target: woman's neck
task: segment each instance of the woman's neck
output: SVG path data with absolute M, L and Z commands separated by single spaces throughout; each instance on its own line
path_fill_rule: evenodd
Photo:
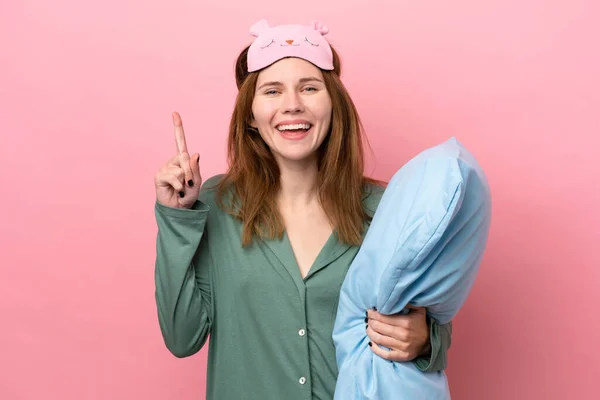
M 282 207 L 289 208 L 293 208 L 310 206 L 318 202 L 317 189 L 317 176 L 318 172 L 316 163 L 309 164 L 289 166 L 280 166 L 280 173 L 281 189 L 279 195 L 279 203 Z

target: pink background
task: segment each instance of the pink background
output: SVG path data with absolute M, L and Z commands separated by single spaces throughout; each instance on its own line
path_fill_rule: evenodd
M 290 3 L 268 0 L 230 2 L 111 0 L 91 2 L 68 0 L 41 1 L 3 0 L 0 4 L 0 154 L 1 174 L 0 399 L 204 399 L 206 349 L 183 361 L 170 355 L 162 343 L 155 312 L 153 277 L 155 232 L 153 174 L 176 151 L 170 117 L 173 109 L 182 113 L 190 151 L 200 151 L 204 179 L 224 170 L 227 126 L 235 94 L 232 64 L 239 50 L 249 42 L 248 27 L 262 16 L 275 24 L 320 19 L 331 28 L 329 38 L 341 53 L 346 70 L 343 77 L 361 113 L 373 149 L 368 172 L 385 179 L 419 151 L 455 135 L 478 157 L 488 174 L 494 196 L 493 227 L 481 274 L 467 303 L 456 319 L 448 373 L 454 399 L 595 399 L 600 369 L 599 349 L 600 218 L 599 113 L 600 98 L 599 3 L 594 0 L 489 0 L 371 1 L 309 1 Z

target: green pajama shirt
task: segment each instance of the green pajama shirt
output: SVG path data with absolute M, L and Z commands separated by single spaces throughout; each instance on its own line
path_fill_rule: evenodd
M 360 247 L 339 243 L 333 233 L 320 252 L 306 277 L 302 278 L 287 235 L 280 240 L 255 241 L 244 249 L 241 245 L 242 225 L 230 215 L 219 209 L 215 199 L 216 189 L 211 188 L 222 175 L 217 175 L 204 183 L 198 199 L 191 209 L 171 208 L 155 202 L 155 215 L 158 227 L 155 270 L 156 300 L 159 324 L 167 348 L 177 357 L 188 357 L 199 351 L 210 337 L 206 400 L 332 400 L 334 392 L 337 372 L 335 348 L 331 337 L 340 289 L 346 273 Z M 431 357 L 412 360 L 423 373 L 445 369 L 451 336 L 451 324 L 440 325 L 431 320 Z M 384 189 L 375 185 L 364 189 L 363 206 L 372 215 L 375 211 Z

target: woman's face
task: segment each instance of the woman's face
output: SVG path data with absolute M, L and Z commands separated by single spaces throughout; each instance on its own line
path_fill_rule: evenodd
M 307 61 L 297 58 L 286 58 L 275 63 L 259 73 L 252 108 L 254 118 L 250 124 L 259 130 L 261 136 L 270 148 L 278 162 L 316 161 L 316 151 L 322 143 L 330 129 L 332 110 L 332 104 L 330 96 L 326 88 L 320 69 Z

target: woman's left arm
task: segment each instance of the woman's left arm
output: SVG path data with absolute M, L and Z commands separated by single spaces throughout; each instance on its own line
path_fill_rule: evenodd
M 424 372 L 431 372 L 444 370 L 447 366 L 447 352 L 451 345 L 452 323 L 439 324 L 433 319 L 427 316 L 425 307 L 408 307 L 412 310 L 407 314 L 383 315 L 374 310 L 368 310 L 367 334 L 371 340 L 370 345 L 373 352 L 386 360 L 403 362 L 412 361 L 418 369 Z M 379 347 L 384 346 L 390 350 Z

